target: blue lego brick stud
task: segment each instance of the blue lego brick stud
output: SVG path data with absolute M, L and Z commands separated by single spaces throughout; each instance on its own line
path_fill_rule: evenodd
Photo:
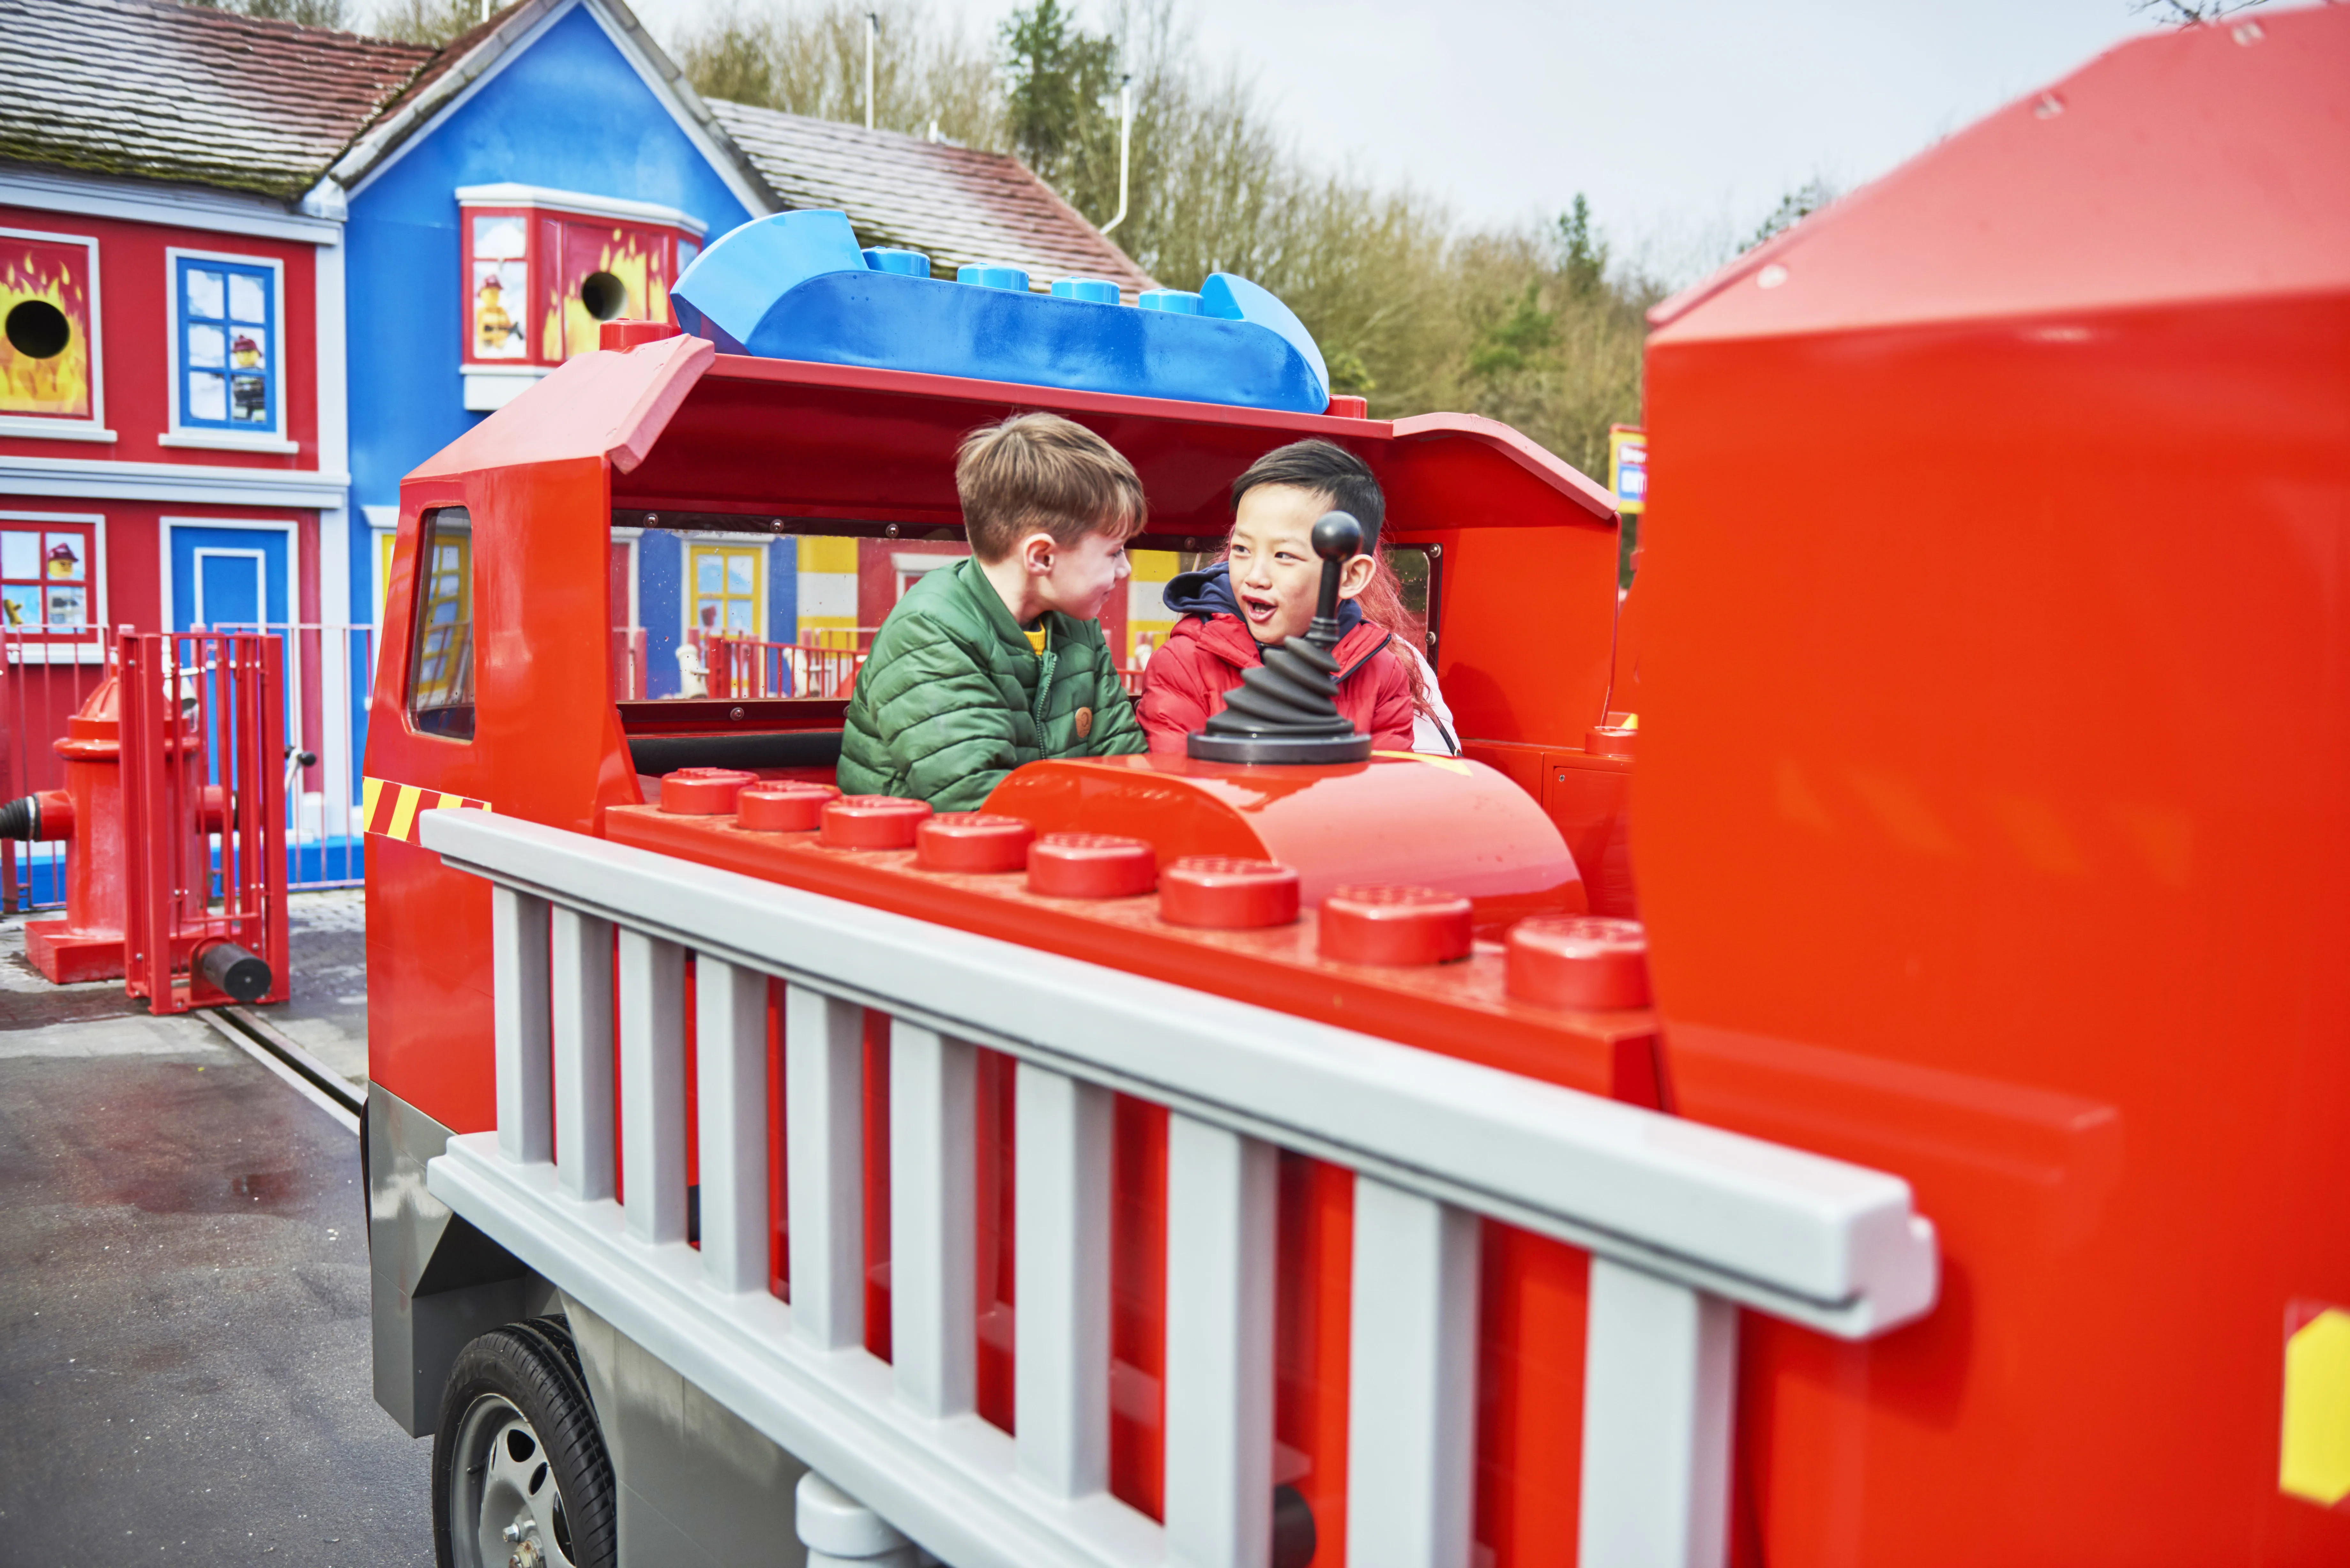
M 1328 408 L 1328 373 L 1318 347 L 1299 319 L 1272 293 L 1235 275 L 1213 274 L 1198 291 L 1146 291 L 1137 307 L 1122 305 L 1116 284 L 1098 279 L 1058 279 L 1048 295 L 1033 293 L 1022 268 L 983 264 L 961 266 L 955 282 L 931 275 L 929 257 L 916 252 L 859 245 L 845 213 L 802 209 L 755 220 L 712 242 L 674 284 L 670 297 L 681 326 L 728 353 L 896 369 L 1063 389 L 1317 413 Z
M 1013 266 L 993 264 L 966 264 L 958 268 L 957 282 L 964 285 L 1024 293 L 1029 290 L 1029 276 L 1025 271 Z
M 868 265 L 876 271 L 919 278 L 929 278 L 931 275 L 931 259 L 925 253 L 911 250 L 886 247 L 868 247 L 861 251 Z

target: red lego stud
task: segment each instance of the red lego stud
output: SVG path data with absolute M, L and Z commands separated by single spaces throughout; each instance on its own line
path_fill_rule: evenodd
M 864 850 L 904 849 L 913 847 L 920 825 L 932 815 L 932 808 L 924 801 L 882 795 L 845 795 L 827 804 L 822 810 L 820 843 L 831 847 Z
M 758 784 L 757 774 L 743 770 L 705 767 L 691 767 L 671 772 L 662 777 L 660 809 L 668 814 L 702 815 L 728 815 L 736 811 L 737 798 L 744 787 Z
M 658 341 L 681 335 L 681 327 L 669 322 L 622 318 L 601 322 L 599 327 L 598 348 L 608 351 L 626 351 L 644 343 Z
M 1638 728 L 1610 725 L 1593 726 L 1586 731 L 1586 750 L 1588 754 L 1619 757 L 1628 757 L 1636 754 Z
M 813 782 L 789 782 L 755 784 L 743 789 L 737 802 L 737 826 L 743 829 L 764 832 L 809 832 L 820 828 L 823 808 L 841 794 L 836 786 Z
M 1471 903 L 1468 898 L 1421 887 L 1370 885 L 1340 887 L 1323 900 L 1320 910 L 1319 947 L 1322 957 L 1344 962 L 1396 967 L 1420 966 L 1466 958 L 1471 948 Z
M 1519 921 L 1508 933 L 1507 992 L 1513 998 L 1549 1006 L 1584 1010 L 1608 1010 L 1645 1006 L 1650 1000 L 1645 929 L 1638 921 L 1592 916 L 1541 916 Z
M 1156 852 L 1147 840 L 1087 833 L 1059 833 L 1041 836 L 1031 847 L 1027 862 L 1029 891 L 1042 895 L 1075 898 L 1109 898 L 1149 894 L 1157 881 Z
M 1166 867 L 1159 879 L 1160 918 L 1170 924 L 1217 929 L 1237 929 L 1286 925 L 1297 919 L 1300 909 L 1300 878 L 1295 869 L 1273 860 L 1197 855 L 1178 859 Z
M 1028 821 L 1018 817 L 981 813 L 948 813 L 920 822 L 916 837 L 917 865 L 926 870 L 979 874 L 1017 872 L 1026 867 L 1035 832 Z

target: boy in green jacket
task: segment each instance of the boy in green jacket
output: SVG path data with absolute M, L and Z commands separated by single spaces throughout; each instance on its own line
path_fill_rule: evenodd
M 1030 412 L 972 432 L 960 448 L 955 476 L 973 557 L 924 575 L 899 600 L 876 635 L 847 709 L 837 781 L 845 794 L 920 797 L 941 811 L 974 810 L 1013 768 L 1042 758 L 1140 753 L 1149 747 L 1096 618 L 1129 573 L 1124 544 L 1145 525 L 1142 485 L 1130 464 L 1098 435 L 1056 415 Z

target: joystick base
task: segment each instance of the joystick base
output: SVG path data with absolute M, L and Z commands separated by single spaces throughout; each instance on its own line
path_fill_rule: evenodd
M 1248 765 L 1339 764 L 1367 761 L 1372 750 L 1371 737 L 1358 732 L 1327 736 L 1218 734 L 1197 731 L 1187 737 L 1187 754 L 1194 760 Z

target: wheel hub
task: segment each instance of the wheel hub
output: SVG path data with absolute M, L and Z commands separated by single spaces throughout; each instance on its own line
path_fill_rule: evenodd
M 460 1432 L 458 1482 L 452 1502 L 452 1536 L 463 1568 L 573 1568 L 564 1507 L 545 1447 L 528 1419 L 506 1398 L 486 1394 L 468 1412 Z

